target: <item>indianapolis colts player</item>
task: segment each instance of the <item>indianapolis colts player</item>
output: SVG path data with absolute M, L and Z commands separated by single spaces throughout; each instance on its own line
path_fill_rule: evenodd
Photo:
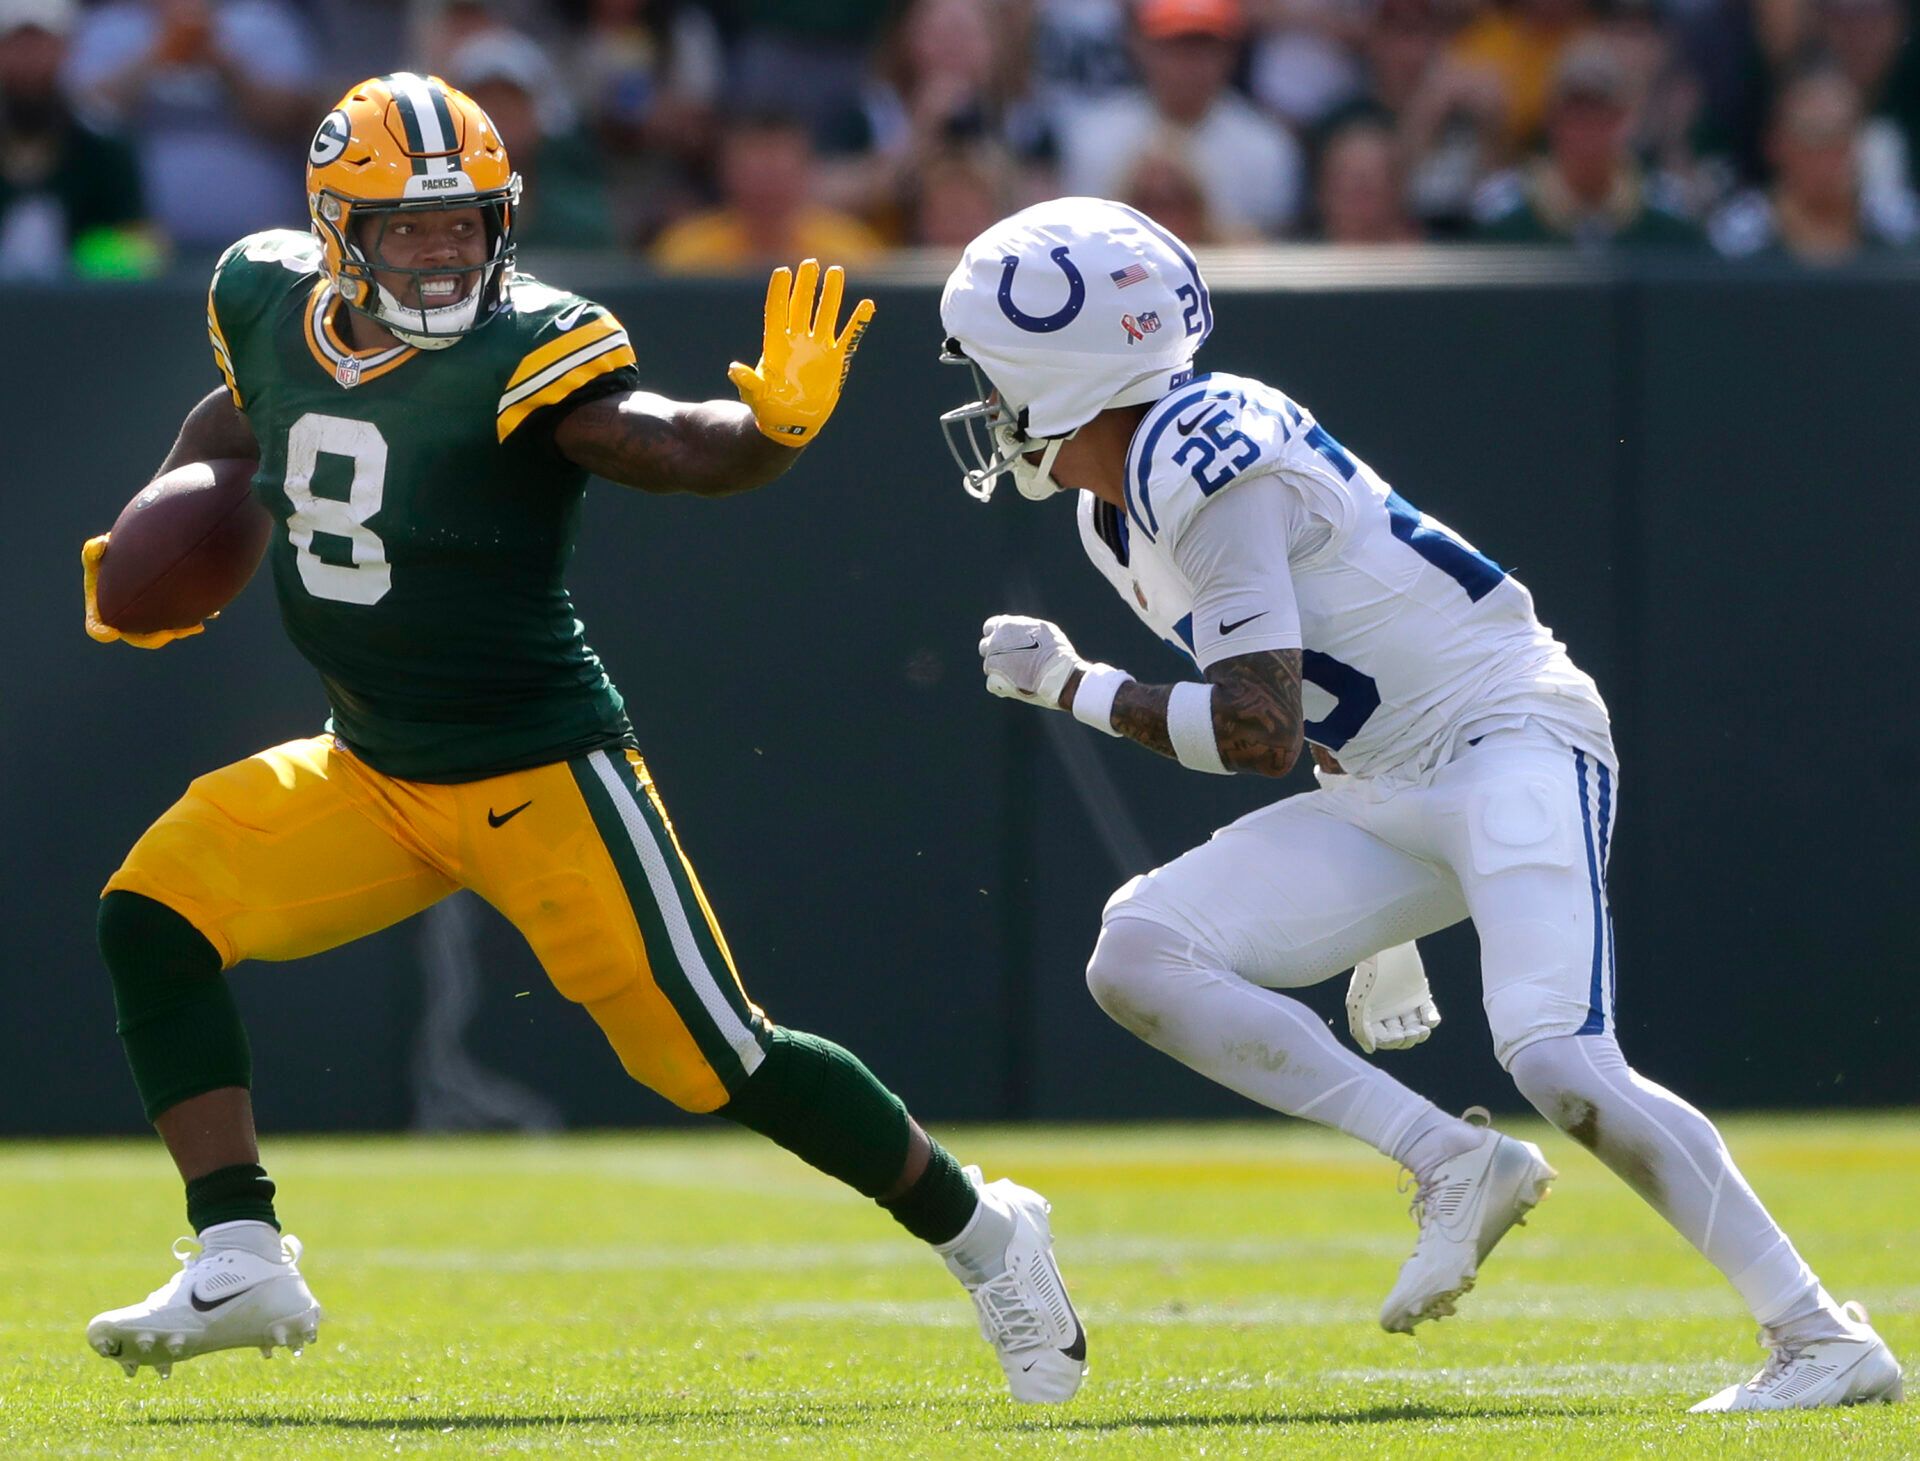
M 1436 1018 L 1408 941 L 1471 917 L 1481 942 L 1484 1004 L 1499 1058 L 1528 1102 L 1613 1169 L 1723 1273 L 1755 1314 L 1771 1357 L 1756 1375 L 1699 1403 L 1694 1410 L 1759 1410 L 1900 1399 L 1902 1371 L 1859 1307 L 1835 1303 L 1741 1176 L 1715 1128 L 1698 1110 L 1631 1070 L 1617 1042 L 1606 861 L 1621 794 L 1607 711 L 1594 684 L 1537 618 L 1529 591 L 1495 561 L 1403 498 L 1281 389 L 1248 377 L 1194 371 L 1214 307 L 1191 252 L 1150 218 L 1117 202 L 1066 197 L 1017 212 L 974 239 L 944 288 L 946 357 L 972 367 L 981 398 L 942 418 L 971 494 L 984 500 L 1004 475 L 1029 499 L 1073 494 L 1083 549 L 1151 631 L 1189 653 L 1203 678 L 1161 686 L 1080 658 L 1055 624 L 1014 614 L 988 619 L 981 644 L 987 689 L 1133 740 L 1198 772 L 1285 775 L 1310 742 L 1320 786 L 1253 812 L 1112 895 L 1086 975 L 1096 1002 L 1140 1038 L 1251 1100 L 1355 1135 L 1413 1171 L 1420 1236 L 1380 1314 L 1394 1332 L 1452 1313 L 1491 1248 L 1543 1195 L 1554 1173 L 1534 1146 L 1453 1117 L 1338 1044 L 1313 1012 L 1282 992 L 1362 965 L 1350 1001 L 1357 1035 L 1391 1006 L 1391 1044 L 1422 1037 Z

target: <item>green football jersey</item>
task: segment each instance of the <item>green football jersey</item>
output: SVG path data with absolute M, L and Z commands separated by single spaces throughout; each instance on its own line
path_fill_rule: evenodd
M 560 455 L 551 438 L 556 409 L 639 384 L 628 336 L 607 310 L 518 275 L 500 312 L 471 335 L 444 349 L 352 352 L 335 323 L 339 305 L 311 236 L 276 230 L 244 238 L 222 256 L 209 294 L 209 326 L 217 366 L 260 444 L 254 489 L 277 523 L 268 551 L 283 621 L 293 644 L 322 676 L 337 737 L 372 767 L 395 777 L 436 782 L 467 781 L 633 741 L 621 699 L 586 640 L 563 582 L 589 474 Z

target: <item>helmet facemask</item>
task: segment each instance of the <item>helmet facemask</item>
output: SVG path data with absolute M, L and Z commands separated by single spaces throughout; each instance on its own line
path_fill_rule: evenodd
M 511 219 L 521 185 L 516 174 L 506 188 L 483 194 L 458 194 L 428 201 L 379 202 L 355 200 L 330 191 L 321 193 L 315 213 L 316 225 L 330 232 L 341 262 L 334 283 L 343 302 L 408 345 L 431 351 L 448 347 L 488 322 L 501 309 L 515 256 Z M 406 267 L 384 262 L 386 231 L 400 216 L 467 209 L 480 211 L 486 233 L 487 257 L 477 264 Z M 424 293 L 426 280 L 451 277 L 473 280 L 454 302 L 435 306 Z M 397 296 L 377 276 L 402 277 L 401 294 Z M 364 230 L 373 231 L 367 248 L 359 242 Z
M 977 395 L 974 401 L 943 414 L 939 420 L 951 454 L 963 472 L 963 490 L 980 502 L 989 502 L 1001 476 L 1011 474 L 1020 493 L 1031 500 L 1044 501 L 1062 488 L 1050 476 L 1059 450 L 1079 429 L 1051 438 L 1030 437 L 1026 430 L 1027 410 L 1013 411 L 955 338 L 948 338 L 940 358 L 943 364 L 967 366 L 972 375 Z M 1035 450 L 1043 453 L 1038 465 L 1026 459 Z

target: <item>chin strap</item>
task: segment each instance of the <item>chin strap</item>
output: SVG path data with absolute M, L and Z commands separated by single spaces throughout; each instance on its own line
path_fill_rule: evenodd
M 1053 465 L 1060 450 L 1073 433 L 1050 439 L 1043 451 L 1041 461 L 1037 466 L 1027 463 L 1024 456 L 1016 456 L 1011 466 L 1017 488 L 1024 497 L 1036 501 L 1043 501 L 1063 489 L 1051 479 Z
M 379 309 L 372 312 L 379 323 L 397 338 L 418 349 L 437 350 L 454 344 L 472 330 L 477 320 L 481 296 L 489 280 L 483 275 L 468 296 L 454 304 L 431 309 L 414 309 L 402 305 L 385 286 L 375 282 Z M 441 320 L 454 326 L 450 331 L 440 332 L 406 328 L 395 321 L 407 315 L 418 319 L 423 326 Z

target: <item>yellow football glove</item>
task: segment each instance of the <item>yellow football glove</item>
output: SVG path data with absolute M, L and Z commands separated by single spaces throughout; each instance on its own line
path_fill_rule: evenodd
M 838 264 L 827 269 L 817 311 L 812 307 L 821 266 L 810 258 L 800 265 L 798 275 L 782 265 L 771 277 L 766 298 L 763 349 L 759 363 L 753 369 L 734 361 L 727 372 L 742 399 L 753 411 L 758 428 L 772 440 L 793 448 L 807 445 L 825 423 L 836 406 L 853 355 L 874 313 L 873 301 L 865 298 L 856 306 L 843 331 L 836 336 L 835 329 L 844 290 L 844 271 Z
M 124 633 L 105 623 L 99 617 L 97 602 L 97 582 L 99 565 L 107 550 L 110 535 L 103 534 L 88 540 L 83 547 L 83 584 L 85 603 L 85 626 L 87 634 L 96 641 L 110 643 L 118 640 L 141 649 L 157 649 L 177 639 L 203 632 L 204 624 L 197 624 L 184 629 L 155 631 L 148 633 Z

